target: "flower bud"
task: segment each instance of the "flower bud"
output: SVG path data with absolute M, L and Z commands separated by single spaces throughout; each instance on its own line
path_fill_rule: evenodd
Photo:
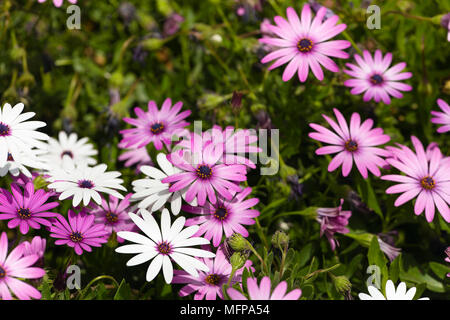
M 241 234 L 237 233 L 234 233 L 226 240 L 229 245 L 233 250 L 237 251 L 241 251 L 249 249 L 247 242 L 247 241 Z
M 241 108 L 243 93 L 238 92 L 234 91 L 232 96 L 231 103 L 232 109 L 237 111 L 238 110 Z
M 240 252 L 234 252 L 230 259 L 230 263 L 233 269 L 237 270 L 242 268 L 245 264 L 247 260 L 248 256 L 247 254 Z
M 352 286 L 350 282 L 347 277 L 343 276 L 337 276 L 333 278 L 333 281 L 336 289 L 339 293 L 344 295 L 348 292 L 349 292 Z
M 289 236 L 285 233 L 282 231 L 276 231 L 272 238 L 272 243 L 274 246 L 281 247 L 288 245 L 289 241 Z

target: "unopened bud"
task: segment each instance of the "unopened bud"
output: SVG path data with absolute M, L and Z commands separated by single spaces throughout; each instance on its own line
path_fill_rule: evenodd
M 236 251 L 243 251 L 249 249 L 247 241 L 241 234 L 237 233 L 233 233 L 227 240 L 227 242 L 232 249 Z
M 340 294 L 344 295 L 351 290 L 352 285 L 351 284 L 347 277 L 343 276 L 337 276 L 333 278 L 334 284 L 336 289 Z
M 237 270 L 242 268 L 245 264 L 247 260 L 248 256 L 247 254 L 240 252 L 234 252 L 230 259 L 230 263 L 233 269 Z
M 238 110 L 241 108 L 243 93 L 238 92 L 234 91 L 232 97 L 231 101 L 231 105 L 233 109 L 234 110 Z
M 287 245 L 289 242 L 289 236 L 285 233 L 282 231 L 276 231 L 272 238 L 272 243 L 273 245 L 278 247 L 279 246 L 283 247 Z

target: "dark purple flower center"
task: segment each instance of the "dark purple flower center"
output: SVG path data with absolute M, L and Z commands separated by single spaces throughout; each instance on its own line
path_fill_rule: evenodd
M 14 159 L 11 153 L 8 152 L 7 159 L 7 161 L 14 161 Z
M 6 272 L 5 270 L 1 265 L 0 268 L 0 279 L 4 278 L 6 276 Z
M 82 180 L 78 181 L 78 186 L 81 188 L 92 189 L 94 186 L 93 182 L 89 180 Z
M 157 135 L 163 132 L 164 130 L 164 125 L 160 122 L 158 122 L 151 125 L 150 129 L 153 134 Z
M 297 44 L 297 47 L 300 52 L 309 52 L 311 51 L 313 46 L 313 42 L 309 39 L 308 38 L 304 38 L 300 40 L 299 40 Z
M 382 76 L 378 74 L 375 74 L 370 77 L 370 82 L 375 85 L 379 85 L 383 83 L 384 80 Z
M 212 175 L 212 169 L 207 165 L 199 165 L 196 171 L 197 174 L 200 179 L 209 179 Z
M 205 278 L 205 282 L 211 285 L 217 286 L 220 282 L 221 280 L 221 276 L 217 274 L 210 274 Z
M 216 219 L 222 221 L 226 219 L 228 215 L 228 212 L 226 208 L 222 206 L 221 206 L 217 208 L 216 209 L 213 215 Z
M 165 241 L 163 241 L 157 245 L 157 249 L 161 254 L 166 255 L 170 253 L 171 253 L 172 249 L 170 245 L 170 244 Z
M 356 141 L 349 139 L 351 140 L 348 140 L 345 144 L 345 149 L 350 152 L 353 152 L 357 150 L 358 148 L 358 143 Z
M 76 242 L 76 243 L 81 242 L 84 238 L 81 233 L 77 232 L 73 232 L 70 236 L 71 241 Z
M 10 134 L 10 127 L 6 124 L 0 122 L 0 136 L 9 136 Z
M 421 180 L 421 184 L 423 188 L 427 190 L 431 190 L 434 189 L 435 185 L 435 181 L 432 177 L 428 176 L 427 176 L 422 179 Z
M 112 224 L 116 223 L 118 220 L 118 215 L 114 213 L 110 212 L 107 212 L 106 214 L 106 218 L 109 223 Z
M 24 219 L 29 219 L 31 217 L 31 213 L 29 209 L 27 208 L 20 208 L 16 210 L 18 211 L 17 212 L 20 218 L 26 220 Z
M 70 150 L 66 150 L 61 153 L 61 158 L 65 157 L 64 156 L 64 155 L 68 155 L 69 157 L 73 159 L 73 154 Z

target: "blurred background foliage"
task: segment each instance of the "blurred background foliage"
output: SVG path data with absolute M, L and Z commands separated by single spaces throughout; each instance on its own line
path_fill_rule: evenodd
M 361 95 L 353 96 L 344 85 L 345 74 L 326 71 L 324 81 L 320 82 L 311 75 L 303 85 L 295 78 L 288 82 L 281 81 L 282 67 L 270 72 L 259 61 L 266 53 L 259 42 L 261 20 L 279 15 L 285 17 L 285 9 L 291 5 L 299 12 L 305 1 L 264 0 L 201 0 L 104 1 L 78 0 L 81 11 L 81 30 L 69 30 L 66 26 L 68 2 L 56 9 L 50 0 L 40 5 L 36 0 L 1 0 L 0 5 L 0 85 L 1 104 L 24 102 L 27 111 L 36 111 L 36 118 L 47 123 L 46 132 L 55 137 L 60 130 L 77 132 L 81 136 L 88 136 L 99 150 L 98 160 L 123 173 L 128 191 L 137 175 L 135 168 L 126 168 L 118 160 L 119 130 L 126 127 L 121 118 L 134 115 L 132 108 L 138 106 L 145 108 L 149 100 L 155 100 L 159 106 L 167 96 L 193 111 L 189 121 L 202 120 L 204 130 L 216 124 L 223 127 L 229 125 L 245 128 L 280 129 L 279 173 L 271 176 L 260 176 L 258 168 L 250 172 L 248 184 L 254 188 L 253 195 L 260 197 L 260 226 L 251 226 L 251 240 L 257 250 L 276 265 L 280 255 L 270 242 L 275 230 L 284 229 L 290 237 L 290 270 L 282 279 L 290 279 L 290 286 L 300 286 L 306 299 L 342 299 L 326 272 L 318 272 L 306 279 L 305 275 L 337 265 L 334 274 L 347 276 L 351 280 L 353 298 L 360 292 L 366 292 L 367 266 L 375 263 L 383 269 L 383 276 L 404 281 L 419 288 L 418 293 L 436 299 L 450 298 L 444 250 L 450 243 L 449 227 L 437 212 L 433 223 L 427 223 L 423 215 L 414 216 L 412 201 L 396 209 L 393 205 L 395 197 L 384 193 L 390 183 L 372 176 L 365 182 L 356 171 L 344 179 L 339 170 L 329 173 L 326 169 L 331 158 L 314 155 L 318 144 L 307 136 L 310 122 L 325 124 L 321 114 L 332 115 L 332 107 L 338 107 L 348 120 L 352 112 L 359 112 L 364 119 L 370 117 L 392 137 L 390 144 L 399 143 L 410 145 L 410 136 L 415 135 L 425 144 L 437 142 L 443 153 L 448 155 L 449 135 L 436 133 L 436 126 L 430 123 L 430 110 L 437 109 L 436 98 L 450 101 L 450 44 L 446 41 L 447 30 L 439 25 L 441 15 L 450 12 L 450 1 L 337 1 L 318 1 L 333 11 L 347 26 L 346 33 L 359 48 L 371 51 L 393 52 L 393 63 L 405 61 L 413 77 L 406 81 L 415 88 L 401 99 L 393 99 L 391 105 L 363 101 Z M 84 254 L 78 263 L 83 267 L 83 286 L 100 275 L 110 275 L 116 279 L 101 278 L 76 297 L 89 299 L 106 298 L 174 299 L 181 285 L 165 285 L 161 275 L 153 283 L 145 283 L 145 266 L 125 268 L 126 257 L 113 253 L 114 240 L 106 246 Z M 319 224 L 308 218 L 308 207 L 337 207 L 340 197 L 345 199 L 344 208 L 352 210 L 349 235 L 337 235 L 340 245 L 333 253 L 326 238 L 319 238 Z M 73 291 L 58 289 L 57 276 L 67 258 L 65 248 L 56 247 L 46 253 L 48 275 L 41 287 L 44 298 L 74 298 Z M 402 249 L 401 259 L 389 264 L 375 242 L 366 233 L 376 234 Z M 381 7 L 381 29 L 368 30 L 366 7 L 375 3 Z M 232 108 L 231 97 L 235 91 L 244 94 L 240 108 Z M 352 60 L 334 59 L 340 67 Z M 244 8 L 244 15 L 237 14 L 238 8 Z M 352 54 L 358 52 L 352 47 L 347 50 Z

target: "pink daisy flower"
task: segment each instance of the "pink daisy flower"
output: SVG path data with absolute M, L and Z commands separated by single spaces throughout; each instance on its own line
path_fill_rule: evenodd
M 69 209 L 68 216 L 68 222 L 63 216 L 59 215 L 50 228 L 50 236 L 59 239 L 55 241 L 55 245 L 67 245 L 70 247 L 74 248 L 77 255 L 81 255 L 84 250 L 90 252 L 92 251 L 91 246 L 97 247 L 101 247 L 102 244 L 107 242 L 108 233 L 105 229 L 104 225 L 94 223 L 95 215 L 88 215 L 83 212 L 77 214 L 73 211 Z
M 349 47 L 351 43 L 345 40 L 341 40 L 327 41 L 343 31 L 346 27 L 345 23 L 336 25 L 339 18 L 336 14 L 321 23 L 327 11 L 325 7 L 321 8 L 312 21 L 312 13 L 309 5 L 305 4 L 303 7 L 300 20 L 295 10 L 291 7 L 287 8 L 287 21 L 278 15 L 274 19 L 276 25 L 267 25 L 265 26 L 279 37 L 274 38 L 264 37 L 258 40 L 262 43 L 279 47 L 279 49 L 268 54 L 260 62 L 265 63 L 276 60 L 268 69 L 271 70 L 287 63 L 288 64 L 283 73 L 282 80 L 286 81 L 290 80 L 297 71 L 301 83 L 307 80 L 310 67 L 314 75 L 319 81 L 323 80 L 324 76 L 321 66 L 333 72 L 337 72 L 339 68 L 329 57 L 343 58 L 346 59 L 350 56 L 342 50 Z
M 167 98 L 163 103 L 161 110 L 158 109 L 156 104 L 153 100 L 148 103 L 148 111 L 144 112 L 141 108 L 137 107 L 134 110 L 138 118 L 123 118 L 124 121 L 136 127 L 136 128 L 121 130 L 120 133 L 124 135 L 120 143 L 126 148 L 141 148 L 152 142 L 157 150 L 163 149 L 163 142 L 169 149 L 172 141 L 172 136 L 176 135 L 181 136 L 186 132 L 185 127 L 190 124 L 183 120 L 191 114 L 190 109 L 179 113 L 182 107 L 182 102 L 178 102 L 173 105 L 171 99 Z
M 11 291 L 19 300 L 30 300 L 30 298 L 39 299 L 41 298 L 41 293 L 36 289 L 30 285 L 18 279 L 35 279 L 42 278 L 45 273 L 44 269 L 31 266 L 39 259 L 38 255 L 30 255 L 24 256 L 24 246 L 20 245 L 13 249 L 8 256 L 8 241 L 6 232 L 2 232 L 0 239 L 0 298 L 3 300 L 12 300 Z
M 143 148 L 137 148 L 127 149 L 118 157 L 119 161 L 125 161 L 124 166 L 129 167 L 136 165 L 138 170 L 143 165 L 153 165 L 153 163 L 150 156 L 147 151 L 146 147 L 141 147 Z M 118 146 L 119 148 L 124 149 L 124 143 L 119 143 Z
M 53 0 L 53 3 L 55 7 L 61 7 L 63 3 L 64 0 Z M 77 3 L 77 0 L 68 0 L 70 3 L 75 4 Z M 45 0 L 38 0 L 39 3 L 43 3 L 47 1 Z
M 45 239 L 38 236 L 34 236 L 31 242 L 25 241 L 21 244 L 24 246 L 24 256 L 32 255 L 36 255 L 40 258 L 44 257 L 44 253 L 46 248 L 46 239 Z
M 450 161 L 442 156 L 439 148 L 435 147 L 431 149 L 431 157 L 428 159 L 422 144 L 416 137 L 412 136 L 411 138 L 416 152 L 405 146 L 390 149 L 396 156 L 386 160 L 392 166 L 407 175 L 401 175 L 395 174 L 382 176 L 381 179 L 398 182 L 398 184 L 387 189 L 386 193 L 391 194 L 398 193 L 402 193 L 393 204 L 397 207 L 402 205 L 413 198 L 417 197 L 414 207 L 415 214 L 420 215 L 425 209 L 425 217 L 429 223 L 434 219 L 435 205 L 445 221 L 450 222 L 450 212 L 449 208 L 450 198 Z
M 27 234 L 30 227 L 34 229 L 40 229 L 40 224 L 49 227 L 51 226 L 51 222 L 45 219 L 57 216 L 59 214 L 48 211 L 60 205 L 58 202 L 53 202 L 45 203 L 52 194 L 40 189 L 35 192 L 33 183 L 28 181 L 23 189 L 23 193 L 17 184 L 11 184 L 11 188 L 12 194 L 4 189 L 0 189 L 0 220 L 10 220 L 8 223 L 8 228 L 15 228 L 19 225 L 19 229 L 22 234 Z
M 181 150 L 168 155 L 167 158 L 173 165 L 184 171 L 171 175 L 161 180 L 162 183 L 171 183 L 170 192 L 174 192 L 189 186 L 187 191 L 185 200 L 190 203 L 196 198 L 199 205 L 204 206 L 207 197 L 212 204 L 217 203 L 216 192 L 222 195 L 225 199 L 230 200 L 234 197 L 232 192 L 239 192 L 242 188 L 237 184 L 242 181 L 246 181 L 246 166 L 235 164 L 237 165 L 216 164 L 223 155 L 223 149 L 221 145 L 215 146 L 212 142 L 208 142 L 204 148 L 200 145 L 195 145 L 191 153 Z
M 209 240 L 213 239 L 213 244 L 216 248 L 220 244 L 224 232 L 226 237 L 230 237 L 235 231 L 245 237 L 248 237 L 248 231 L 241 225 L 251 225 L 255 223 L 253 219 L 260 215 L 259 211 L 250 208 L 254 206 L 259 202 L 259 198 L 244 199 L 253 191 L 249 186 L 239 193 L 233 195 L 233 200 L 227 200 L 220 196 L 215 204 L 207 203 L 203 206 L 195 207 L 188 205 L 183 205 L 181 210 L 199 215 L 198 217 L 188 219 L 185 226 L 201 225 L 196 235 L 199 236 L 205 234 L 205 238 Z
M 331 146 L 322 147 L 316 150 L 316 154 L 321 155 L 338 153 L 332 160 L 328 167 L 328 171 L 333 171 L 337 168 L 342 165 L 342 173 L 345 178 L 350 172 L 354 161 L 359 171 L 364 178 L 368 178 L 368 170 L 376 176 L 380 176 L 380 172 L 379 167 L 386 165 L 386 161 L 381 157 L 389 156 L 389 152 L 376 146 L 384 144 L 390 140 L 389 136 L 384 134 L 381 128 L 372 129 L 373 123 L 373 119 L 367 119 L 361 125 L 361 119 L 358 113 L 352 113 L 349 127 L 343 116 L 337 109 L 333 109 L 339 124 L 334 121 L 325 115 L 322 115 L 331 126 L 336 133 L 333 132 L 320 125 L 312 123 L 309 125 L 318 132 L 309 133 L 309 137 L 319 141 L 331 144 Z
M 301 289 L 295 289 L 286 294 L 287 286 L 286 281 L 283 281 L 278 284 L 272 292 L 271 289 L 271 282 L 270 277 L 266 276 L 262 278 L 259 286 L 256 278 L 248 278 L 247 281 L 248 295 L 250 300 L 298 300 L 301 295 Z M 248 300 L 247 297 L 237 290 L 233 288 L 228 288 L 227 293 L 232 300 Z
M 445 259 L 446 262 L 450 263 L 450 246 L 446 248 L 445 252 L 447 256 Z M 449 274 L 448 272 L 447 277 L 450 277 L 450 273 Z
M 437 130 L 438 133 L 444 133 L 450 131 L 450 107 L 445 101 L 441 99 L 437 99 L 437 103 L 440 108 L 443 112 L 431 111 L 431 114 L 435 117 L 431 119 L 431 122 L 435 124 L 439 124 L 443 125 L 439 128 Z
M 222 286 L 228 282 L 232 270 L 232 266 L 227 260 L 221 248 L 218 248 L 215 259 L 209 258 L 199 258 L 199 260 L 208 266 L 210 272 L 199 271 L 198 277 L 193 276 L 183 270 L 174 270 L 174 276 L 172 283 L 186 284 L 179 292 L 180 297 L 184 297 L 195 292 L 194 300 L 201 300 L 205 298 L 208 300 L 216 300 L 218 296 L 222 300 L 224 299 L 223 295 Z M 244 268 L 251 268 L 252 262 L 248 259 L 243 268 L 236 271 L 230 283 L 231 286 L 240 282 Z
M 352 214 L 351 211 L 342 211 L 342 206 L 345 199 L 341 199 L 339 207 L 333 208 L 318 208 L 316 220 L 320 223 L 320 235 L 321 237 L 325 234 L 330 244 L 332 250 L 335 250 L 337 244 L 339 247 L 339 242 L 334 237 L 335 232 L 344 234 L 349 232 L 349 230 L 346 226 L 348 225 L 348 221 Z
M 410 91 L 413 87 L 398 81 L 413 77 L 411 72 L 401 72 L 406 66 L 405 62 L 398 63 L 389 69 L 392 59 L 392 53 L 387 53 L 384 58 L 380 50 L 376 50 L 373 58 L 367 50 L 363 50 L 363 58 L 356 53 L 354 57 L 358 65 L 346 63 L 346 66 L 351 69 L 342 71 L 355 78 L 344 81 L 344 85 L 348 87 L 352 87 L 351 94 L 357 95 L 365 92 L 362 100 L 367 101 L 374 99 L 376 103 L 381 100 L 386 104 L 390 104 L 391 100 L 390 96 L 397 98 L 403 98 L 401 91 Z
M 108 237 L 114 232 L 116 233 L 120 231 L 130 231 L 134 228 L 134 224 L 129 217 L 128 212 L 131 211 L 129 198 L 133 195 L 131 193 L 127 195 L 123 200 L 119 201 L 119 199 L 111 195 L 109 197 L 109 202 L 102 198 L 102 202 L 101 205 L 95 207 L 87 210 L 88 213 L 95 215 L 95 223 L 104 225 L 107 233 Z M 118 242 L 123 243 L 124 239 L 117 237 Z

